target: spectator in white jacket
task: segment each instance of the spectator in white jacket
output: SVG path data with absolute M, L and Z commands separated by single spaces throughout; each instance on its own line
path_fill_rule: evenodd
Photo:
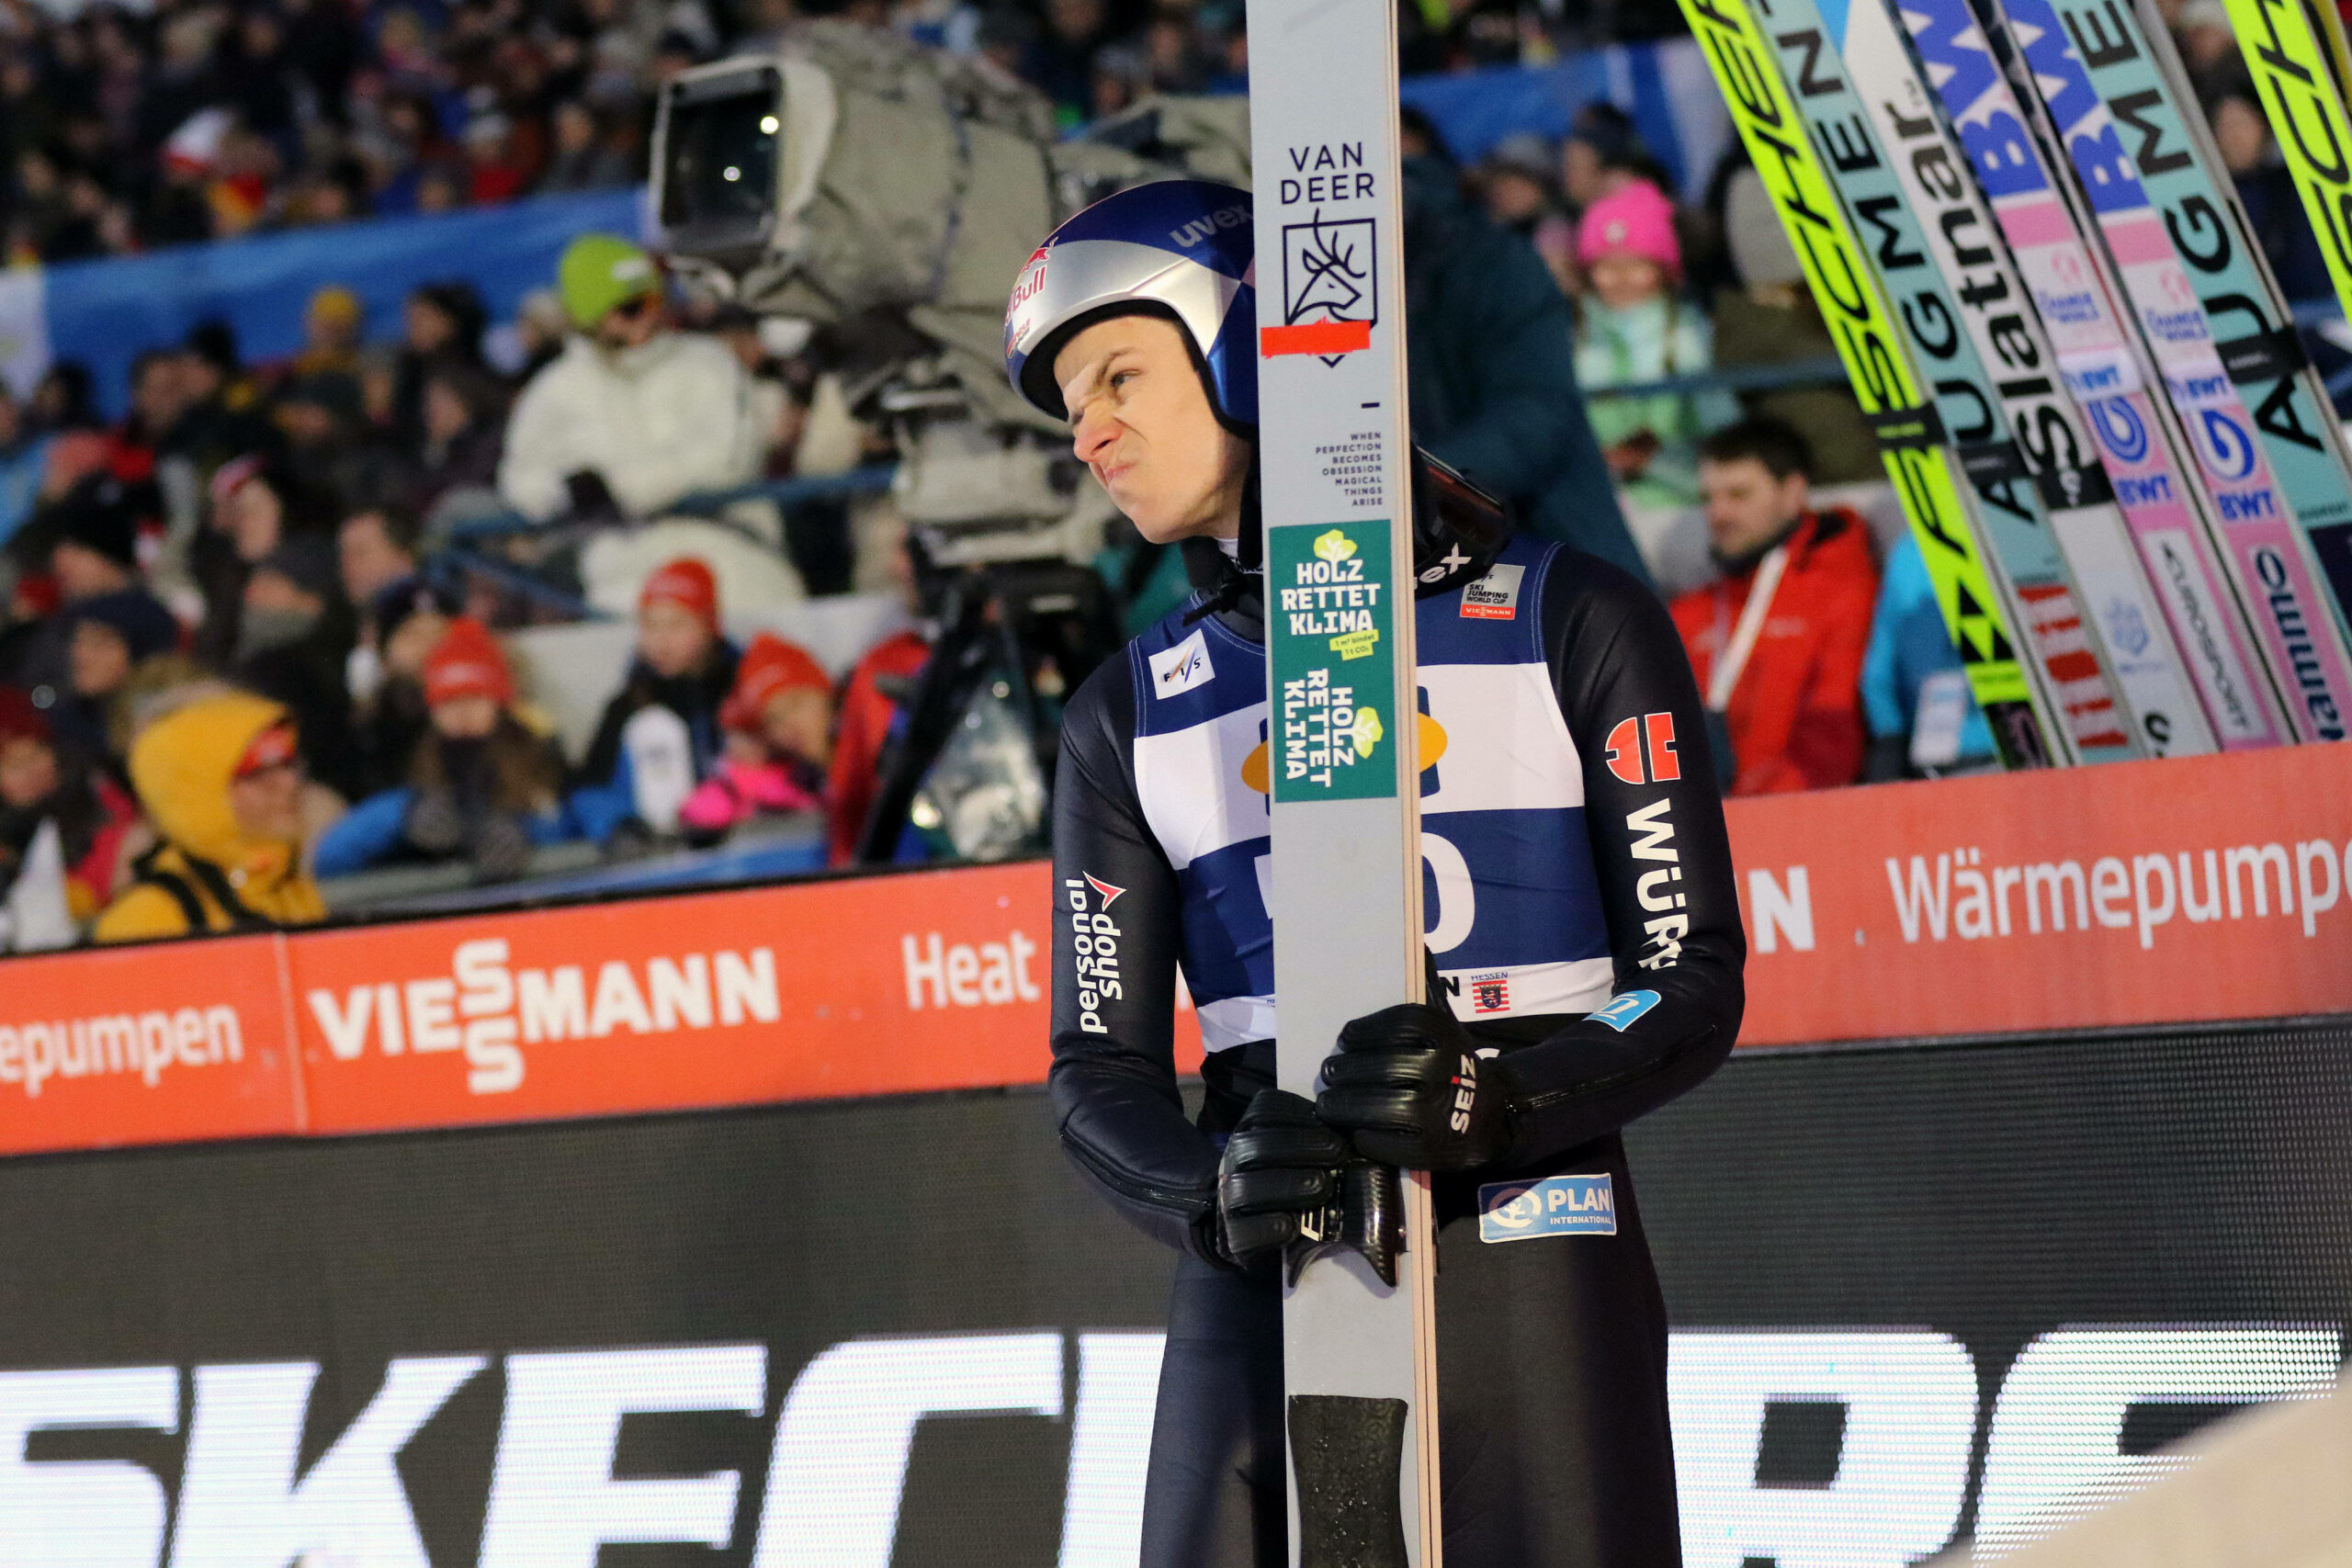
M 559 266 L 560 292 L 575 330 L 560 355 L 531 378 L 512 412 L 498 472 L 499 493 L 515 511 L 542 521 L 566 514 L 650 517 L 688 494 L 728 489 L 757 479 L 763 468 L 767 434 L 753 382 L 735 355 L 715 338 L 671 330 L 661 272 L 647 252 L 614 235 L 589 234 L 571 242 Z

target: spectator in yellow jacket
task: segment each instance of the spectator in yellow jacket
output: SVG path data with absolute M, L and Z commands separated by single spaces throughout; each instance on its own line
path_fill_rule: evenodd
M 133 741 L 129 770 L 141 805 L 163 841 L 129 887 L 100 914 L 93 934 L 99 942 L 129 942 L 202 932 L 222 933 L 317 923 L 326 915 L 319 889 L 301 866 L 303 780 L 293 722 L 283 705 L 247 694 L 225 691 L 198 698 L 156 720 Z

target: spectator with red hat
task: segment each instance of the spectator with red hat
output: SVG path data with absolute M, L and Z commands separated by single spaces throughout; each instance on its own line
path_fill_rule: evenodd
M 88 767 L 57 742 L 46 716 L 17 687 L 0 687 L 0 952 L 65 946 L 110 897 L 126 841 L 140 818 L 135 802 L 102 771 Z
M 632 852 L 676 831 L 679 812 L 696 785 L 715 773 L 725 750 L 720 710 L 735 684 L 740 656 L 722 633 L 716 580 L 706 562 L 680 556 L 649 575 L 639 594 L 636 653 L 620 689 L 608 703 L 582 762 L 571 807 L 585 835 L 608 848 Z
M 534 848 L 576 836 L 562 799 L 563 763 L 552 740 L 516 712 L 514 682 L 499 641 L 480 621 L 462 616 L 452 620 L 424 664 L 423 689 L 430 724 L 413 756 L 406 784 L 364 800 L 323 834 L 313 862 L 320 875 L 345 874 L 398 856 L 428 861 L 466 860 L 481 884 L 511 880 L 526 873 Z
M 695 791 L 680 812 L 689 840 L 718 840 L 756 816 L 821 810 L 831 743 L 833 696 L 831 679 L 805 649 L 763 632 L 743 651 L 734 689 L 720 710 L 727 750 L 716 773 Z

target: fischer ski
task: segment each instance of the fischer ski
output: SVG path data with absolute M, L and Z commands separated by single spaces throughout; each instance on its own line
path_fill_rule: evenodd
M 1818 140 L 1830 177 L 1861 233 L 1919 363 L 1935 386 L 1939 407 L 1976 497 L 1993 566 L 2013 594 L 2071 759 L 2093 763 L 2143 755 L 2132 715 L 2145 711 L 2162 737 L 2195 720 L 2168 656 L 2143 669 L 2146 706 L 2118 705 L 2111 660 L 2061 550 L 2046 503 L 2062 506 L 2071 523 L 2107 497 L 2107 479 L 2081 442 L 2073 444 L 2074 463 L 2062 471 L 2048 447 L 2048 412 L 2029 402 L 2059 403 L 2046 370 L 2014 363 L 2033 345 L 1990 330 L 1987 307 L 1998 299 L 2022 304 L 2023 294 L 1996 273 L 1966 271 L 1955 236 L 1972 224 L 1979 237 L 1965 256 L 1972 262 L 1992 261 L 1991 226 L 1982 214 L 1930 193 L 1921 175 L 1942 154 L 1905 146 L 1899 136 L 1907 127 L 1915 142 L 1934 126 L 1933 107 L 1913 80 L 1912 122 L 1893 110 L 1890 96 L 1910 73 L 1908 51 L 1871 0 L 1757 0 L 1772 23 L 1786 78 Z M 1849 34 L 1871 66 L 1871 93 L 1857 91 L 1858 69 L 1838 63 Z M 1945 158 L 1939 166 L 1944 192 L 1967 189 L 1961 164 Z M 1998 382 L 1986 369 L 1987 353 L 2010 360 Z M 1874 59 L 1866 35 L 1875 15 L 1881 37 Z M 2113 537 L 2112 514 L 2086 520 Z M 2155 646 L 2143 623 L 2135 637 L 2144 651 Z
M 1271 877 L 1279 1088 L 1312 1099 L 1323 1061 L 1348 1021 L 1386 1006 L 1425 998 L 1417 680 L 1395 0 L 1249 0 L 1264 558 L 1269 694 Z M 1434 1334 L 1435 1250 L 1427 1173 L 1402 1173 L 1401 1248 L 1336 1247 L 1304 1255 L 1285 1270 L 1283 1313 L 1292 1563 L 1321 1568 L 1438 1568 L 1441 1551 Z M 1335 637 L 1319 617 L 1283 613 L 1295 594 L 1342 584 L 1351 624 Z
M 2352 318 L 2352 109 L 2347 111 L 2340 24 L 2332 10 L 2316 11 L 2304 0 L 2225 0 L 2244 57 L 2318 241 L 2340 302 L 2348 318 Z
M 2352 660 L 2347 660 L 2335 601 L 2319 586 L 2312 559 L 2313 543 L 2325 542 L 2352 571 L 2352 479 L 2341 454 L 2341 434 L 2317 397 L 2314 380 L 2233 196 L 2219 188 L 2140 24 L 2114 0 L 2006 0 L 2007 28 L 2026 74 L 2067 150 L 2207 480 L 2225 555 L 2297 739 L 2342 739 L 2352 707 Z
M 1895 5 L 2030 287 L 2066 388 L 2090 423 L 2120 505 L 2193 680 L 2205 714 L 2222 750 L 2246 750 L 2283 743 L 2289 739 L 2245 620 L 2211 538 L 2199 479 L 2169 412 L 2148 390 L 2155 376 L 2116 300 L 2123 288 L 2088 230 L 2069 184 L 2057 176 L 1967 0 L 1888 0 Z
M 2006 767 L 2049 766 L 2061 756 L 2041 693 L 2018 658 L 2015 623 L 1989 570 L 1945 448 L 1941 420 L 1920 395 L 1920 382 L 1867 265 L 1860 244 L 1818 162 L 1747 0 L 1680 0 L 1681 7 L 1723 91 L 1730 114 L 1789 235 L 1849 375 L 1857 400 L 1879 434 L 1882 457 L 1920 547 L 1950 635 Z

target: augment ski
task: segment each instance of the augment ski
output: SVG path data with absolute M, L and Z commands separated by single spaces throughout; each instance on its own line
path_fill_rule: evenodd
M 2278 684 L 2290 729 L 2299 740 L 2343 739 L 2352 705 L 2352 671 L 2332 598 L 2315 580 L 2312 541 L 2352 545 L 2352 479 L 2341 454 L 2341 434 L 2321 403 L 2298 343 L 2233 198 L 2219 187 L 2138 23 L 2111 0 L 2007 0 L 2006 22 L 2027 78 L 2066 148 L 2208 482 L 2228 565 Z
M 2007 767 L 2047 766 L 2063 758 L 2042 695 L 2016 654 L 2015 621 L 1989 570 L 1946 450 L 1938 412 L 1921 400 L 1920 384 L 1846 217 L 1820 166 L 1747 0 L 1679 0 L 1724 96 L 1730 114 L 1791 239 L 1862 409 L 1879 435 L 1882 457 L 1917 541 L 1962 665 Z
M 1860 100 L 1848 83 L 1815 0 L 1755 0 L 1780 51 L 1785 83 L 1814 138 L 1825 170 L 1854 224 L 1920 368 L 1930 384 L 1946 437 L 1954 445 L 1989 569 L 2023 626 L 2033 670 L 2059 722 L 2055 727 L 2058 755 L 2068 762 L 2123 760 L 2143 754 L 2117 697 L 2095 629 L 2088 625 L 2032 483 L 1971 340 L 1952 325 L 1958 320 L 1941 276 L 1932 265 L 1903 191 L 1864 118 Z
M 2123 291 L 2102 246 L 2091 239 L 2070 182 L 2056 173 L 1966 0 L 1899 0 L 1899 11 L 2033 295 L 2041 322 L 2056 349 L 2063 380 L 2089 422 L 2120 504 L 2220 745 L 2227 750 L 2265 747 L 2290 739 L 2247 624 L 2212 540 L 2201 482 L 2168 407 L 2150 394 L 2155 378 L 2134 330 L 2116 302 Z
M 1278 1086 L 1312 1098 L 1322 1062 L 1349 1020 L 1389 1005 L 1424 999 L 1413 560 L 1395 0 L 1248 0 L 1260 387 L 1260 448 L 1267 603 L 1271 612 L 1284 587 L 1343 579 L 1364 587 L 1364 623 L 1336 638 L 1269 613 L 1266 649 L 1275 758 L 1268 766 Z M 1441 1549 L 1434 1335 L 1435 1259 L 1427 1173 L 1404 1172 L 1402 1252 L 1385 1270 L 1359 1251 L 1331 1251 L 1286 1271 L 1283 1320 L 1292 1562 L 1438 1565 Z M 1278 181 L 1272 170 L 1346 170 L 1347 179 Z
M 1838 118 L 1859 98 L 1876 132 L 1882 168 L 1832 157 L 1832 175 L 1850 183 L 1849 207 L 1903 205 L 1944 288 L 1917 296 L 1916 340 L 1924 364 L 1948 358 L 1969 382 L 1953 392 L 1979 405 L 1971 417 L 1995 428 L 1962 451 L 1989 517 L 2024 518 L 2037 532 L 2018 541 L 2035 554 L 2062 554 L 2075 585 L 2016 582 L 2026 611 L 2059 624 L 2037 649 L 2086 761 L 2107 760 L 2117 749 L 2095 747 L 2085 732 L 2099 716 L 2078 698 L 2096 692 L 2094 658 L 2103 657 L 2145 750 L 2154 755 L 2207 753 L 2214 743 L 2125 534 L 2107 472 L 2056 378 L 2056 357 L 1939 110 L 1922 83 L 1903 35 L 1879 0 L 1818 0 L 1819 19 L 1846 62 L 1849 93 L 1823 92 L 1816 111 Z M 1784 49 L 1802 13 L 1816 0 L 1775 0 Z M 1928 310 L 1956 310 L 1974 355 L 1950 354 L 1950 318 Z M 2083 626 L 2069 637 L 2065 620 L 2078 613 Z

